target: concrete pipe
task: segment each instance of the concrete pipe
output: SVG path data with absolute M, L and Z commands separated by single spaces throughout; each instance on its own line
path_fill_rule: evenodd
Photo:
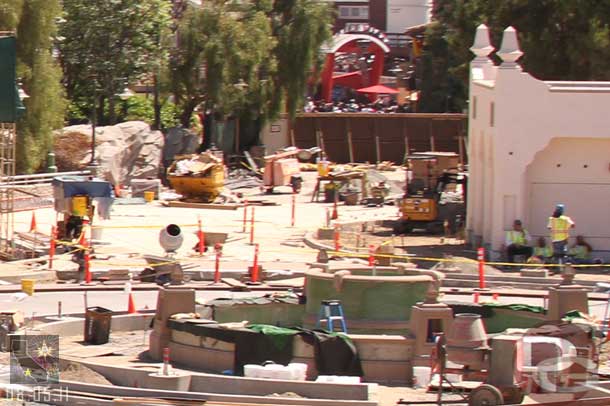
M 178 250 L 182 245 L 184 237 L 179 226 L 175 224 L 170 224 L 161 230 L 159 234 L 159 242 L 162 248 L 167 252 L 174 252 Z

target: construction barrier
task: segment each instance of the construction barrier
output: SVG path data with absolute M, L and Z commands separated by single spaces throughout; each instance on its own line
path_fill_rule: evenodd
M 294 193 L 293 193 L 291 201 L 291 227 L 294 227 L 295 225 L 295 221 L 296 203 L 296 197 Z
M 56 226 L 52 226 L 49 253 L 49 270 L 53 270 L 53 261 L 56 250 L 57 229 Z
M 334 230 L 334 245 L 335 251 L 339 251 L 341 249 L 340 240 L 340 233 L 338 225 L 335 225 Z
M 215 246 L 215 253 L 216 255 L 215 262 L 214 283 L 220 283 L 221 278 L 220 271 L 220 258 L 222 254 L 222 246 L 220 243 L 216 243 Z
M 252 206 L 251 210 L 250 235 L 250 244 L 254 244 L 254 235 L 255 215 L 255 206 Z
M 202 222 L 200 216 L 198 216 L 198 240 L 199 238 L 198 247 L 198 251 L 201 257 L 204 253 L 205 249 L 205 236 L 204 232 L 202 228 Z
M 479 288 L 481 289 L 485 289 L 485 276 L 484 272 L 485 264 L 485 249 L 481 247 L 477 250 L 478 269 L 479 277 Z
M 246 234 L 247 219 L 248 201 L 246 200 L 244 200 L 244 204 L 243 206 L 244 210 L 243 217 L 243 225 L 242 232 Z
M 35 211 L 33 211 L 32 214 L 30 225 L 29 232 L 36 232 L 37 230 L 37 225 Z
M 259 271 L 258 264 L 259 248 L 259 244 L 255 244 L 254 252 L 254 256 L 252 269 L 251 280 L 252 283 L 258 283 L 259 281 Z

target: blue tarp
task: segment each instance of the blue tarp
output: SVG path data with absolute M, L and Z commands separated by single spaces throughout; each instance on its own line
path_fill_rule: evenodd
M 58 187 L 63 189 L 63 197 L 67 198 L 78 195 L 87 195 L 94 198 L 97 197 L 104 197 L 108 198 L 112 197 L 112 188 L 109 182 L 97 179 L 89 180 L 82 177 L 55 177 L 52 183 L 54 188 Z

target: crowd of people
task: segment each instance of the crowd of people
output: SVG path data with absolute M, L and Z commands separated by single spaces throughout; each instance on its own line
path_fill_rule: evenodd
M 587 264 L 602 263 L 599 259 L 592 258 L 593 248 L 582 235 L 576 236 L 574 244 L 569 245 L 569 230 L 575 226 L 574 221 L 564 213 L 564 205 L 558 204 L 555 208 L 553 214 L 548 218 L 547 227 L 550 232 L 550 238 L 551 244 L 548 244 L 545 237 L 539 237 L 533 245 L 531 236 L 520 220 L 515 220 L 512 229 L 506 232 L 505 251 L 508 262 L 514 263 L 515 256 L 523 255 L 528 263 L 544 264 L 553 263 L 565 260 L 575 264 Z
M 394 100 L 380 98 L 371 103 L 367 103 L 357 102 L 354 98 L 347 101 L 326 102 L 322 100 L 316 101 L 309 99 L 307 100 L 303 109 L 305 113 L 327 112 L 334 113 L 354 113 L 358 112 L 367 113 L 409 113 L 413 111 L 409 103 L 407 103 L 400 105 Z

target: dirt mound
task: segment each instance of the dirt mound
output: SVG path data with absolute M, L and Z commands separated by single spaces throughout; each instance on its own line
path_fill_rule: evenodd
M 63 380 L 74 381 L 92 384 L 109 385 L 113 385 L 105 377 L 87 367 L 80 364 L 73 363 L 69 363 L 61 366 L 60 375 L 60 379 Z
M 56 162 L 59 171 L 76 171 L 84 169 L 85 166 L 81 162 L 85 156 L 89 154 L 91 147 L 90 137 L 79 132 L 63 132 L 55 137 L 55 142 L 54 147 Z

